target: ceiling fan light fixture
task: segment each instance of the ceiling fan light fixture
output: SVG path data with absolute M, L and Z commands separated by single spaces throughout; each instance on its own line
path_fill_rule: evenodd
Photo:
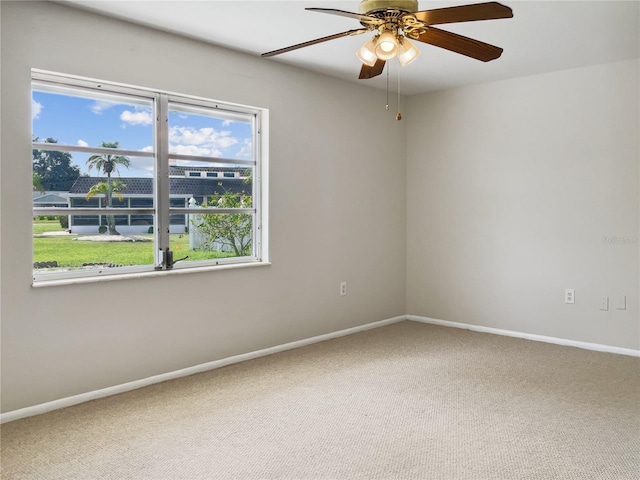
M 397 56 L 401 66 L 409 65 L 421 53 L 406 37 L 484 62 L 492 61 L 500 57 L 503 52 L 502 48 L 432 26 L 436 25 L 508 18 L 513 18 L 513 12 L 510 8 L 495 1 L 488 1 L 466 5 L 457 5 L 418 11 L 418 0 L 361 0 L 359 13 L 330 8 L 305 8 L 305 10 L 351 18 L 358 21 L 361 27 L 318 38 L 261 54 L 262 57 L 270 57 L 340 38 L 368 33 L 375 37 L 356 50 L 357 57 L 363 62 L 358 79 L 370 79 L 382 74 L 388 61 Z
M 398 51 L 398 42 L 395 34 L 388 30 L 385 30 L 380 36 L 377 42 L 375 50 L 376 55 L 378 59 L 383 60 L 389 60 L 395 57 Z
M 377 35 L 368 41 L 359 48 L 356 53 L 357 56 L 362 62 L 364 64 L 371 67 L 374 66 L 378 58 L 375 51 L 376 46 L 378 39 Z
M 405 66 L 412 62 L 419 56 L 421 52 L 416 46 L 403 36 L 398 37 L 398 60 L 401 66 Z

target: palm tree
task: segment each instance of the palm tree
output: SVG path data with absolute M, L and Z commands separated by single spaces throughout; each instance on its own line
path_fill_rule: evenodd
M 106 194 L 107 208 L 112 207 L 112 201 L 113 187 L 110 173 L 118 171 L 118 166 L 123 166 L 128 168 L 130 165 L 130 161 L 128 157 L 119 155 L 103 154 L 97 154 L 91 156 L 86 162 L 89 171 L 95 167 L 98 171 L 102 170 L 107 176 L 107 190 Z M 108 230 L 108 234 L 113 235 L 119 235 L 115 227 L 115 219 L 113 215 L 107 215 Z M 104 148 L 119 148 L 119 141 L 109 142 L 103 141 L 100 146 Z
M 105 182 L 98 182 L 91 187 L 86 195 L 86 199 L 88 200 L 96 195 L 103 195 L 107 197 L 109 190 L 109 185 Z M 126 189 L 126 185 L 121 181 L 116 179 L 112 181 L 111 190 L 112 195 L 115 194 L 118 199 L 121 200 L 123 199 L 122 191 Z M 107 222 L 110 227 L 113 223 L 113 230 L 118 236 L 119 234 L 115 228 L 115 220 L 113 216 L 107 216 Z M 110 232 L 109 234 L 114 234 Z
M 86 195 L 86 199 L 88 200 L 94 196 L 100 194 L 105 195 L 105 199 L 108 194 L 109 188 L 107 182 L 98 182 L 91 187 Z M 126 184 L 118 179 L 112 181 L 111 191 L 119 200 L 123 200 L 122 191 L 126 189 Z

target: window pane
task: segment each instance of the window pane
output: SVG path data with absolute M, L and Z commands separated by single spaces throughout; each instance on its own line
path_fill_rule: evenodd
M 186 215 L 179 215 L 173 214 L 171 215 L 170 216 L 170 225 L 173 226 L 180 226 L 185 228 L 181 229 L 177 230 L 183 232 L 186 231 Z M 176 231 L 175 228 L 171 230 Z
M 180 239 L 171 239 L 172 250 L 177 246 L 180 250 L 175 255 L 189 255 L 188 261 L 195 261 L 219 258 L 250 256 L 253 254 L 253 214 L 239 213 L 237 214 L 220 214 L 188 215 L 189 233 Z
M 131 215 L 131 225 L 134 226 L 153 226 L 153 215 Z M 147 233 L 154 233 L 149 231 L 147 227 Z
M 70 203 L 71 207 L 86 208 L 100 208 L 101 204 L 101 198 L 94 197 L 87 199 L 83 196 L 81 197 L 70 197 Z
M 113 218 L 115 222 L 115 225 L 120 226 L 128 226 L 129 224 L 129 217 L 126 215 L 114 215 Z M 101 216 L 100 219 L 101 225 L 103 225 L 108 226 L 108 222 L 109 222 L 108 216 Z
M 169 118 L 169 154 L 177 154 L 230 159 L 254 160 L 253 151 L 253 128 L 250 115 L 231 115 L 209 109 L 191 107 L 172 103 L 170 107 Z
M 191 208 L 212 207 L 229 209 L 238 208 L 253 208 L 252 191 L 253 168 L 232 163 L 216 166 L 208 162 L 186 161 L 179 160 L 172 163 L 170 168 L 172 175 L 170 186 L 172 195 L 182 195 L 186 200 L 185 205 L 180 205 L 177 198 L 171 198 L 171 208 L 186 206 Z M 253 252 L 253 213 L 194 215 L 196 214 L 176 215 L 174 210 L 172 216 L 172 232 L 176 232 L 175 226 L 179 219 L 185 227 L 185 236 L 171 236 L 171 247 L 176 258 L 187 256 L 186 262 L 218 259 L 222 258 L 251 256 Z M 188 174 L 193 171 L 204 172 L 198 179 Z
M 133 208 L 152 208 L 153 206 L 153 198 L 143 197 L 130 197 L 129 202 L 130 200 L 130 207 Z
M 93 171 L 90 177 L 88 170 L 75 180 L 68 193 L 70 205 L 75 208 L 106 208 L 109 203 L 109 194 L 111 190 L 111 208 L 154 208 L 154 188 L 152 172 L 142 177 L 131 175 L 127 166 L 140 158 L 134 157 L 123 157 L 127 160 L 121 163 L 122 176 L 113 174 L 104 176 L 104 164 L 99 172 Z M 148 219 L 153 217 L 152 213 L 141 216 L 146 220 L 141 223 L 139 217 L 132 219 L 132 215 L 112 215 L 113 223 L 106 233 L 128 235 L 147 234 L 149 230 L 149 224 Z M 86 220 L 92 216 L 86 216 L 81 220 L 76 219 L 77 214 L 70 214 L 71 220 L 70 227 L 71 233 L 82 235 L 93 235 L 104 232 L 98 226 L 109 226 L 110 216 L 102 215 L 98 224 L 94 219 L 90 223 Z M 95 228 L 84 228 L 91 225 Z
M 36 87 L 32 90 L 32 102 L 33 136 L 41 141 L 51 138 L 62 144 L 95 147 L 101 146 L 103 142 L 118 143 L 119 149 L 153 151 L 153 105 L 151 100 L 112 95 L 102 95 L 96 98 L 89 98 L 88 94 L 79 90 L 75 93 L 69 88 L 62 93 L 41 90 Z
M 186 161 L 173 161 L 170 167 L 170 192 L 172 196 L 180 196 L 186 199 L 186 204 L 180 205 L 172 199 L 171 207 L 189 206 L 189 199 L 194 198 L 196 206 L 213 206 L 213 202 L 226 202 L 222 208 L 250 208 L 252 203 L 252 191 L 253 167 L 239 165 L 231 163 L 218 166 L 215 166 L 208 162 Z M 206 174 L 195 178 L 189 174 L 194 171 L 203 172 Z M 243 201 L 242 205 L 238 202 L 242 196 Z M 220 198 L 226 194 L 225 200 Z M 233 193 L 236 197 L 231 197 Z M 238 200 L 234 203 L 234 198 Z
M 99 215 L 70 215 L 71 221 L 70 226 L 99 226 Z
M 68 192 L 83 172 L 83 166 L 79 157 L 84 156 L 69 152 L 48 150 L 32 149 L 33 191 L 43 196 L 49 192 Z M 49 137 L 46 139 L 48 143 L 57 143 L 54 138 Z
M 32 92 L 33 141 L 71 146 L 113 148 L 114 154 L 99 152 L 58 151 L 51 149 L 33 149 L 34 189 L 44 194 L 52 192 L 67 199 L 67 205 L 75 209 L 90 208 L 154 208 L 154 158 L 121 155 L 116 149 L 152 152 L 154 143 L 152 104 L 151 100 L 96 91 L 95 96 L 84 90 L 35 83 Z M 34 216 L 33 266 L 36 276 L 47 272 L 92 271 L 137 265 L 154 265 L 154 237 L 149 231 L 154 222 L 154 214 L 140 215 L 84 215 L 80 212 L 74 211 L 65 216 L 65 225 L 43 224 L 42 215 Z
M 154 263 L 154 252 L 152 235 L 136 235 L 136 241 L 130 236 L 120 236 L 121 241 L 96 241 L 87 235 L 81 236 L 69 234 L 47 236 L 48 235 L 35 235 L 33 240 L 34 246 L 34 275 L 53 271 L 56 272 L 82 270 L 111 269 L 121 266 L 148 265 Z M 100 235 L 100 239 L 108 239 L 108 235 Z M 91 218 L 97 219 L 97 215 Z M 75 217 L 77 221 L 81 217 Z

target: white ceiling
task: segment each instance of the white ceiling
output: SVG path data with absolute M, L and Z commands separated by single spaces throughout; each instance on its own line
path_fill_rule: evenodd
M 440 89 L 636 58 L 640 57 L 640 4 L 637 0 L 623 1 L 538 1 L 500 0 L 513 10 L 515 18 L 444 25 L 438 27 L 505 48 L 500 59 L 485 63 L 429 45 L 417 43 L 423 54 L 413 63 L 401 69 L 402 94 L 413 94 Z M 360 27 L 357 21 L 349 18 L 307 11 L 305 7 L 334 8 L 358 13 L 359 1 L 313 0 L 295 1 L 221 1 L 217 0 L 195 1 L 185 0 L 163 1 L 111 1 L 63 0 L 65 4 L 187 36 L 254 55 L 310 40 Z M 386 74 L 370 80 L 357 80 L 361 65 L 354 52 L 369 36 L 365 35 L 341 38 L 261 60 L 265 62 L 282 62 L 336 77 L 386 89 Z M 422 0 L 420 10 L 481 2 L 481 0 L 459 2 Z M 393 62 L 391 73 L 391 89 L 395 88 L 397 62 Z

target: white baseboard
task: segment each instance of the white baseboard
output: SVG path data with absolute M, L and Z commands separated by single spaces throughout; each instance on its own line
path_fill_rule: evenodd
M 219 368 L 233 364 L 340 337 L 407 320 L 437 325 L 525 339 L 604 352 L 640 357 L 640 350 L 636 350 L 526 333 L 470 324 L 448 321 L 413 315 L 407 315 L 392 318 L 288 343 L 281 345 L 230 357 L 118 385 L 56 400 L 0 414 L 0 423 L 3 423 L 44 413 L 89 401 L 133 390 L 154 384 Z
M 640 357 L 640 350 L 631 349 L 592 343 L 584 342 L 560 338 L 520 332 L 470 324 L 448 321 L 412 315 L 407 315 L 407 320 L 449 327 L 465 329 L 480 332 L 513 337 L 554 344 L 569 346 L 590 350 Z
M 400 316 L 359 326 L 333 332 L 256 351 L 238 355 L 162 374 L 122 384 L 64 398 L 0 414 L 0 424 L 15 420 L 45 413 L 101 398 L 137 389 L 150 385 L 215 369 L 232 364 L 241 362 L 332 339 L 372 329 L 406 320 L 407 316 Z

